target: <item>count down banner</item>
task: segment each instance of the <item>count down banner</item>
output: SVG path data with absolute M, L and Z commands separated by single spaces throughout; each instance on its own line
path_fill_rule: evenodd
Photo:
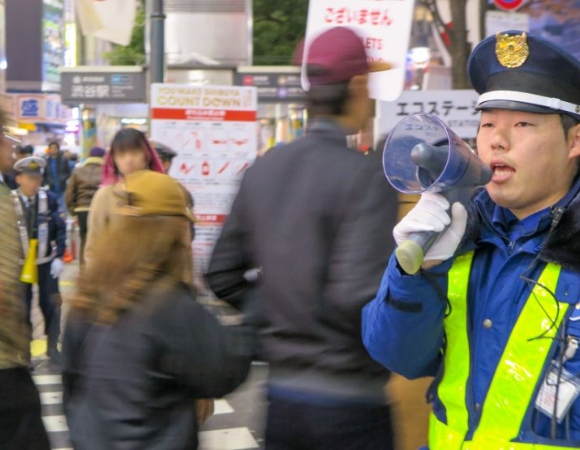
M 195 86 L 175 84 L 153 84 L 151 92 L 151 138 L 170 147 L 177 153 L 169 174 L 183 184 L 193 196 L 195 203 L 194 211 L 197 218 L 194 249 L 197 283 L 202 295 L 212 297 L 204 288 L 202 275 L 206 268 L 217 237 L 230 210 L 244 172 L 253 162 L 257 154 L 257 91 L 255 87 L 215 86 Z

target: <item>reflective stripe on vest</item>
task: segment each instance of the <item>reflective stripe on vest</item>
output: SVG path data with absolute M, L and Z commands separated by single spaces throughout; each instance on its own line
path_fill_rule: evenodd
M 49 212 L 48 205 L 48 197 L 45 190 L 41 188 L 38 192 L 38 213 L 36 216 L 38 232 L 38 241 L 39 241 L 37 254 L 38 254 L 37 264 L 43 264 L 52 261 L 55 256 L 54 249 L 49 256 L 45 256 L 49 245 L 49 225 L 46 216 Z M 19 232 L 24 255 L 28 254 L 29 241 L 28 228 L 30 224 L 26 224 L 26 220 L 20 199 L 20 195 L 18 190 L 13 190 L 12 194 L 17 217 Z M 22 264 L 24 259 L 19 262 Z
M 430 450 L 484 450 L 555 449 L 568 447 L 510 442 L 517 437 L 550 352 L 555 337 L 570 305 L 562 302 L 556 302 L 548 291 L 555 292 L 561 268 L 555 264 L 547 264 L 526 302 L 511 333 L 493 378 L 482 409 L 479 424 L 470 441 L 464 441 L 469 428 L 466 401 L 467 382 L 470 370 L 469 336 L 467 332 L 468 314 L 467 292 L 473 252 L 457 257 L 449 273 L 448 296 L 452 309 L 444 321 L 446 344 L 444 359 L 444 368 L 452 368 L 449 372 L 445 371 L 438 387 L 438 397 L 446 409 L 447 424 L 443 424 L 433 414 L 430 421 L 429 446 Z M 541 335 L 542 339 L 533 339 Z

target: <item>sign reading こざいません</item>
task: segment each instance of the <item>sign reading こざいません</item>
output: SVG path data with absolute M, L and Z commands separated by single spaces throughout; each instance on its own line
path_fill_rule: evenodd
M 370 74 L 369 85 L 371 97 L 381 100 L 392 101 L 399 97 L 403 89 L 406 66 L 406 61 L 414 7 L 414 0 L 376 0 L 372 1 L 350 0 L 310 0 L 309 5 L 307 27 L 305 41 L 305 60 L 307 59 L 308 49 L 312 40 L 322 32 L 330 28 L 339 26 L 350 27 L 361 36 L 369 61 L 387 62 L 393 67 L 389 70 Z M 308 90 L 308 82 L 303 69 L 302 80 L 304 88 Z

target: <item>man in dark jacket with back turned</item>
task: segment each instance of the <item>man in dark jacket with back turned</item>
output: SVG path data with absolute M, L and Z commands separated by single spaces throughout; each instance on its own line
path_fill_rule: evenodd
M 381 245 L 392 246 L 389 232 L 397 217 L 397 198 L 385 179 L 379 159 L 347 147 L 347 135 L 355 134 L 366 124 L 372 110 L 367 88 L 369 70 L 386 70 L 386 64 L 369 66 L 361 38 L 348 28 L 333 28 L 317 37 L 310 47 L 307 64 L 311 87 L 308 94 L 310 121 L 306 136 L 292 143 L 271 150 L 248 170 L 214 251 L 207 274 L 209 285 L 218 297 L 242 309 L 259 328 L 262 357 L 271 365 L 268 392 L 270 402 L 266 435 L 267 449 L 392 449 L 390 412 L 383 394 L 389 373 L 372 361 L 362 345 L 360 334 L 361 309 L 375 294 L 381 278 L 381 266 L 389 257 Z

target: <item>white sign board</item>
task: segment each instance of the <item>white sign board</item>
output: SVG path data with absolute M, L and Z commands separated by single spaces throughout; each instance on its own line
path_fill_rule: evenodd
M 412 114 L 419 113 L 436 115 L 461 138 L 467 139 L 476 137 L 479 121 L 479 113 L 475 110 L 478 94 L 472 90 L 451 90 L 437 91 L 405 91 L 396 102 L 378 102 L 378 124 L 379 136 L 386 134 L 401 120 Z
M 499 32 L 501 33 L 510 30 L 514 30 L 529 31 L 529 25 L 530 19 L 528 13 L 522 13 L 502 11 L 487 11 L 485 16 L 486 32 L 486 36 L 494 35 Z
M 305 56 L 307 56 L 308 48 L 313 39 L 322 32 L 329 28 L 340 26 L 353 28 L 362 38 L 369 60 L 388 62 L 394 67 L 387 71 L 372 73 L 369 82 L 370 94 L 372 98 L 388 101 L 396 100 L 401 93 L 404 85 L 406 63 L 414 6 L 414 0 L 310 0 L 305 41 Z M 308 89 L 307 82 L 303 82 L 304 88 Z
M 197 280 L 200 288 L 201 274 L 205 271 L 215 243 L 238 190 L 240 181 L 245 171 L 253 162 L 257 154 L 257 91 L 255 87 L 215 86 L 195 86 L 176 84 L 153 84 L 151 90 L 151 138 L 177 151 L 169 174 L 185 186 L 195 199 L 194 211 L 197 218 L 194 250 Z

